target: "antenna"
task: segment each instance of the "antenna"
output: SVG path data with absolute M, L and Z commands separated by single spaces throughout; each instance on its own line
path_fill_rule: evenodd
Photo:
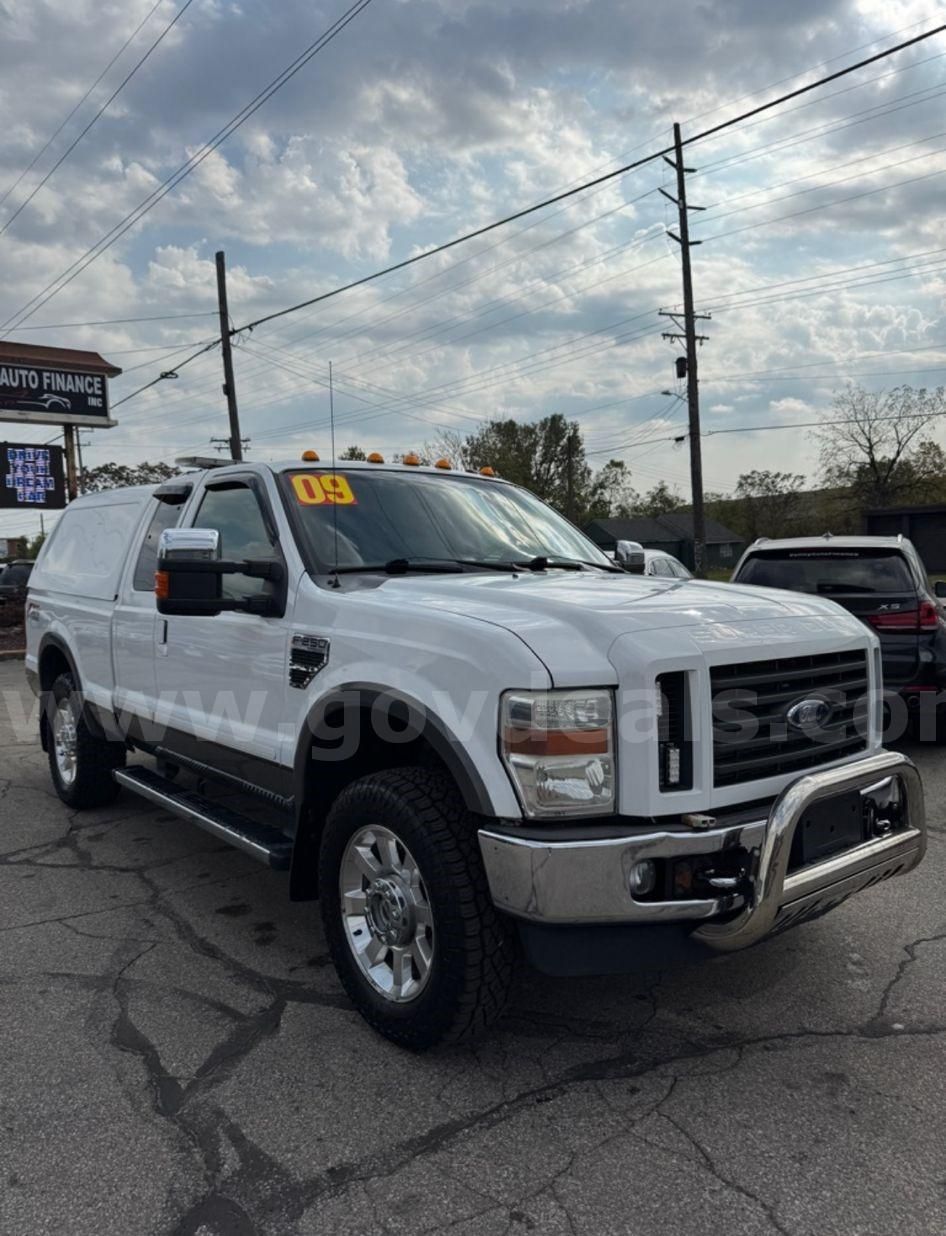
M 329 395 L 331 442 L 331 465 L 334 483 L 336 465 L 336 452 L 334 406 L 333 364 L 330 360 L 328 365 L 329 377 Z M 333 493 L 333 520 L 334 554 L 333 573 L 336 587 L 340 587 L 338 576 L 338 524 L 337 495 Z

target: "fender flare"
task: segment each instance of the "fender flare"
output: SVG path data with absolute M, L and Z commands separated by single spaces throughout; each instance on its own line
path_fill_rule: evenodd
M 36 671 L 40 697 L 43 703 L 40 714 L 40 731 L 43 750 L 46 750 L 49 703 L 47 699 L 48 689 L 42 686 L 41 667 L 44 654 L 49 648 L 54 648 L 66 661 L 74 681 L 78 685 L 80 697 L 82 701 L 83 718 L 94 737 L 108 741 L 115 741 L 115 737 L 109 733 L 109 720 L 114 729 L 114 719 L 108 714 L 103 715 L 99 708 L 85 699 L 82 693 L 82 682 L 73 653 L 64 639 L 54 632 L 47 632 L 42 636 L 37 650 Z
M 354 682 L 340 686 L 313 702 L 297 741 L 293 775 L 293 795 L 297 808 L 297 822 L 305 800 L 309 759 L 313 739 L 332 739 L 334 732 L 326 723 L 327 715 L 335 709 L 374 709 L 382 699 L 389 714 L 406 720 L 413 736 L 425 739 L 454 778 L 467 808 L 475 814 L 492 817 L 494 813 L 486 785 L 465 747 L 442 720 L 418 699 L 400 690 L 369 682 Z
M 41 676 L 41 666 L 44 654 L 50 647 L 54 648 L 62 654 L 76 683 L 81 683 L 74 657 L 66 642 L 55 633 L 47 632 L 41 638 L 37 652 L 37 674 Z

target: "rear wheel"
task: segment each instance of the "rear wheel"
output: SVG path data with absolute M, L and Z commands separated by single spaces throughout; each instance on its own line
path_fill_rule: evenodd
M 474 818 L 467 812 L 451 779 L 442 772 L 413 768 L 376 773 L 347 787 L 333 805 L 322 840 L 319 868 L 320 903 L 327 940 L 340 980 L 359 1011 L 378 1032 L 401 1045 L 420 1051 L 441 1042 L 457 1042 L 477 1036 L 503 1012 L 511 981 L 514 951 L 512 930 L 492 905 L 478 847 Z
M 72 674 L 64 673 L 54 681 L 50 694 L 48 720 L 48 754 L 51 777 L 58 796 L 72 808 L 86 808 L 103 806 L 113 802 L 121 789 L 112 776 L 112 771 L 124 765 L 126 752 L 124 744 L 107 741 L 95 735 L 85 718 L 81 698 Z

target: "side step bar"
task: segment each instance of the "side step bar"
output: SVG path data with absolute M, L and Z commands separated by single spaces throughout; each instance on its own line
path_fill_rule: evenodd
M 286 870 L 290 867 L 293 842 L 288 836 L 270 825 L 255 821 L 192 790 L 178 788 L 167 778 L 148 768 L 134 767 L 114 771 L 113 776 L 118 783 L 168 811 L 197 825 L 209 833 L 277 870 Z

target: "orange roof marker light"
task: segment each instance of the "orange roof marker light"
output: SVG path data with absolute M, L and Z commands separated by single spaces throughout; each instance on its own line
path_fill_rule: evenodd
M 439 469 L 446 470 L 451 470 L 452 466 L 449 460 L 445 458 L 441 458 L 436 461 L 434 466 Z
M 417 454 L 412 452 L 403 456 L 402 463 L 409 466 L 420 466 L 420 459 Z
M 496 475 L 495 470 L 489 466 L 485 466 L 479 469 L 480 474 L 486 477 L 495 477 Z
M 303 452 L 301 458 L 303 462 L 319 462 L 320 458 L 318 454 L 315 450 L 309 449 Z
M 384 458 L 379 452 L 373 452 L 367 455 L 367 462 L 374 463 L 372 464 L 384 463 Z

